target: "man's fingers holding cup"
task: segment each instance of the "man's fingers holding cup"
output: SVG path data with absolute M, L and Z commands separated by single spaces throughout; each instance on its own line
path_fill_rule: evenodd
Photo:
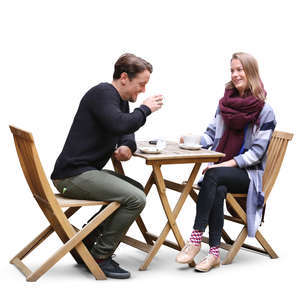
M 156 102 L 164 101 L 163 100 L 163 96 L 161 95 L 156 95 L 153 97 Z
M 163 99 L 163 96 L 161 95 L 155 95 L 150 97 L 145 100 L 144 100 L 143 104 L 148 106 L 152 112 L 153 112 L 161 108 Z

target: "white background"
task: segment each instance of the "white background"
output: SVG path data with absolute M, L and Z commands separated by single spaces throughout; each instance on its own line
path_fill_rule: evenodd
M 1 134 L 1 237 L 1 294 L 10 298 L 21 297 L 25 299 L 49 299 L 54 297 L 78 299 L 97 297 L 147 299 L 161 295 L 176 299 L 208 297 L 228 299 L 260 299 L 264 297 L 284 296 L 297 290 L 298 275 L 291 272 L 299 268 L 299 201 L 296 174 L 299 125 L 298 103 L 299 99 L 299 12 L 294 1 L 162 1 L 31 1 L 1 1 L 0 12 L 1 50 L 0 62 Z M 131 271 L 132 279 L 124 281 L 111 280 L 97 281 L 83 269 L 76 266 L 70 255 L 66 256 L 36 283 L 27 283 L 22 275 L 7 262 L 47 224 L 32 198 L 21 171 L 8 125 L 12 124 L 33 133 L 46 174 L 50 176 L 55 161 L 62 147 L 81 98 L 88 89 L 102 81 L 111 82 L 114 62 L 123 52 L 131 52 L 153 63 L 154 69 L 145 94 L 139 96 L 138 102 L 153 94 L 162 93 L 166 98 L 162 109 L 149 117 L 146 124 L 137 134 L 137 139 L 162 137 L 176 141 L 183 132 L 202 133 L 213 116 L 219 99 L 223 96 L 224 85 L 230 78 L 229 64 L 232 53 L 238 51 L 249 52 L 257 58 L 269 102 L 275 110 L 278 123 L 277 130 L 293 132 L 295 136 L 289 147 L 280 175 L 271 195 L 262 232 L 281 257 L 275 260 L 244 251 L 238 254 L 232 265 L 223 266 L 204 275 L 174 263 L 176 252 L 163 246 L 145 273 L 137 270 L 145 257 L 144 253 L 124 245 L 118 248 L 116 260 Z M 156 191 L 152 190 L 143 217 L 151 232 L 159 233 L 166 221 Z M 178 224 L 184 237 L 188 239 L 193 223 L 195 206 L 188 198 L 178 219 Z M 151 170 L 137 157 L 124 165 L 126 174 L 145 183 Z M 60 242 L 53 235 L 47 243 L 47 247 L 26 260 L 32 269 L 53 252 Z M 192 166 L 162 168 L 166 177 L 180 181 L 185 179 Z M 85 210 L 73 221 L 81 225 L 94 210 Z M 168 193 L 174 206 L 178 194 Z M 129 232 L 139 238 L 135 224 Z M 208 247 L 204 246 L 198 259 L 207 254 Z M 227 228 L 236 231 L 235 227 L 226 224 Z M 221 258 L 227 254 L 222 249 Z M 171 232 L 168 239 L 174 240 Z

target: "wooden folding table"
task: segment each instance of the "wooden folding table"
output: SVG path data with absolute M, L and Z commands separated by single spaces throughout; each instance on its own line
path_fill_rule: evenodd
M 148 253 L 146 259 L 138 270 L 145 270 L 151 262 L 158 251 L 162 244 L 174 249 L 181 250 L 185 244 L 178 227 L 176 223 L 176 219 L 188 195 L 195 193 L 192 188 L 202 162 L 217 162 L 224 154 L 204 149 L 196 150 L 187 150 L 181 149 L 177 143 L 173 142 L 167 142 L 166 148 L 162 150 L 160 154 L 149 154 L 143 153 L 138 149 L 134 154 L 134 156 L 142 158 L 146 160 L 146 164 L 152 166 L 152 172 L 144 188 L 146 196 L 148 194 L 153 184 L 156 185 L 159 196 L 165 213 L 167 218 L 167 222 L 159 236 L 149 233 L 140 215 L 136 220 L 137 224 L 146 242 L 145 243 L 128 236 L 124 236 L 123 242 L 136 248 Z M 195 164 L 186 183 L 182 184 L 164 179 L 161 169 L 161 165 L 167 165 L 170 164 Z M 166 188 L 177 191 L 182 194 L 172 211 L 166 193 Z M 119 161 L 113 159 L 115 171 L 124 175 L 124 171 Z M 173 231 L 177 244 L 173 242 L 165 240 L 170 230 Z M 137 142 L 138 148 L 145 146 L 150 146 L 149 143 L 145 142 Z

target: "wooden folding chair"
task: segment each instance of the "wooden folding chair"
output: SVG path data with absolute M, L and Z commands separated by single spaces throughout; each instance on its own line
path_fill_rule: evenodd
M 25 276 L 27 281 L 36 281 L 67 253 L 70 252 L 74 259 L 78 262 L 83 261 L 87 267 L 96 279 L 106 279 L 106 277 L 85 246 L 82 240 L 121 205 L 116 202 L 112 202 L 81 200 L 64 198 L 61 194 L 54 195 L 42 167 L 34 142 L 32 134 L 17 128 L 10 126 L 11 131 L 13 135 L 18 156 L 23 172 L 33 196 L 50 224 L 46 229 L 42 231 L 39 235 L 14 257 L 10 262 L 16 266 Z M 25 257 L 50 236 L 54 230 L 64 244 L 47 260 L 34 272 L 29 269 L 22 261 Z M 70 223 L 68 219 L 70 217 L 83 206 L 98 206 L 100 205 L 106 205 L 105 209 L 101 211 L 98 215 L 81 230 L 79 230 Z M 67 210 L 63 211 L 64 206 Z
M 225 242 L 220 245 L 224 249 L 229 250 L 222 264 L 231 264 L 238 251 L 242 248 L 249 249 L 255 252 L 269 255 L 272 258 L 278 258 L 278 256 L 265 239 L 258 229 L 255 236 L 255 237 L 262 247 L 262 248 L 255 247 L 244 243 L 247 236 L 247 227 L 246 202 L 247 194 L 235 194 L 227 193 L 226 200 L 227 209 L 231 215 L 225 215 L 224 219 L 244 225 L 236 240 L 232 240 L 224 229 L 222 231 L 222 237 Z M 293 138 L 293 134 L 285 132 L 274 131 L 268 149 L 266 166 L 263 178 L 263 190 L 265 194 L 264 207 L 264 211 L 265 213 L 266 203 L 277 177 L 285 155 L 288 143 Z M 193 189 L 189 195 L 197 202 L 197 195 Z M 203 242 L 208 243 L 208 238 L 204 236 Z M 199 189 L 199 186 L 193 185 L 194 189 Z

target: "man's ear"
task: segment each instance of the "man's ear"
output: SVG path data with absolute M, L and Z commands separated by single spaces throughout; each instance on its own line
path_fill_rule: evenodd
M 121 85 L 125 85 L 129 79 L 128 74 L 126 72 L 122 72 L 120 76 L 120 82 L 123 84 Z

